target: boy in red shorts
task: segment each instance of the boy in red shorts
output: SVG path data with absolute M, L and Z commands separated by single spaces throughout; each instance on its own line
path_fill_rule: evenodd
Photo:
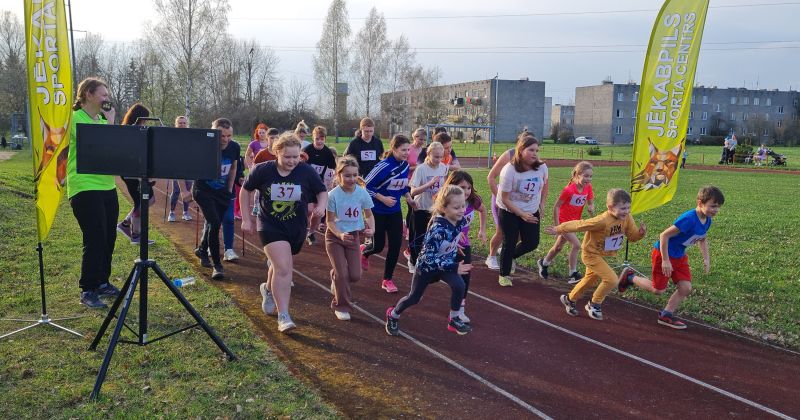
M 706 234 L 711 225 L 712 217 L 716 216 L 720 208 L 724 203 L 724 195 L 718 187 L 706 186 L 700 189 L 697 196 L 697 207 L 680 215 L 671 226 L 662 232 L 652 251 L 652 280 L 634 275 L 634 271 L 629 268 L 621 274 L 621 280 L 618 287 L 620 292 L 624 292 L 630 285 L 635 285 L 641 289 L 660 295 L 664 293 L 671 277 L 676 286 L 676 290 L 669 299 L 665 307 L 659 314 L 658 323 L 676 329 L 686 329 L 686 324 L 675 318 L 673 314 L 678 307 L 691 293 L 691 275 L 686 248 L 695 244 L 699 246 L 704 262 L 704 270 L 707 275 L 710 271 L 710 257 Z M 666 254 L 670 257 L 666 259 L 661 257 Z

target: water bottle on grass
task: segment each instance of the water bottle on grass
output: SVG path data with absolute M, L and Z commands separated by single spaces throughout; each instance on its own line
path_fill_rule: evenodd
M 196 280 L 194 276 L 188 276 L 190 277 L 181 278 L 177 278 L 173 280 L 173 284 L 177 287 L 180 288 L 195 284 Z

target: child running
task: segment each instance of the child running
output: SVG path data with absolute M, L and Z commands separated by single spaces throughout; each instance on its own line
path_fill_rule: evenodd
M 293 255 L 297 255 L 305 242 L 308 222 L 307 205 L 312 198 L 316 198 L 318 206 L 314 211 L 321 213 L 326 209 L 328 194 L 317 173 L 308 165 L 300 161 L 300 140 L 292 133 L 283 133 L 273 145 L 277 160 L 256 165 L 247 178 L 240 194 L 242 205 L 249 209 L 251 192 L 258 189 L 260 193 L 260 200 L 258 232 L 264 245 L 264 251 L 271 264 L 268 271 L 267 282 L 260 285 L 262 300 L 262 310 L 267 314 L 274 314 L 277 305 L 278 317 L 278 330 L 284 332 L 297 328 L 289 315 L 293 262 Z M 252 233 L 253 229 L 252 215 L 248 212 L 243 212 L 242 231 Z
M 385 156 L 369 173 L 366 179 L 366 188 L 372 198 L 375 205 L 373 210 L 375 221 L 375 232 L 373 241 L 361 247 L 362 256 L 361 263 L 364 270 L 368 268 L 368 257 L 381 252 L 388 237 L 389 248 L 386 257 L 384 272 L 381 287 L 388 293 L 397 293 L 398 289 L 393 281 L 393 274 L 399 255 L 402 242 L 402 214 L 400 200 L 404 196 L 409 207 L 416 208 L 416 204 L 412 200 L 408 183 L 408 169 L 407 158 L 410 145 L 409 139 L 401 133 L 394 136 L 390 143 L 390 149 Z
M 448 170 L 447 165 L 441 163 L 444 155 L 444 149 L 441 143 L 433 142 L 428 146 L 426 160 L 418 165 L 410 180 L 411 194 L 417 206 L 413 211 L 412 227 L 409 231 L 409 247 L 410 251 L 409 266 L 409 272 L 413 273 L 417 258 L 420 252 L 424 235 L 431 218 L 431 209 L 434 203 L 434 198 L 444 183 Z
M 307 162 L 319 175 L 328 190 L 331 187 L 334 171 L 337 165 L 336 160 L 330 148 L 325 145 L 327 131 L 325 127 L 321 126 L 316 126 L 312 132 L 312 143 L 304 148 L 303 151 L 308 157 Z M 314 245 L 317 241 L 314 233 L 319 227 L 321 219 L 314 216 L 314 210 L 317 204 L 313 202 L 309 204 L 309 231 L 307 239 L 309 245 Z
M 616 188 L 608 191 L 606 201 L 608 211 L 588 220 L 576 220 L 545 228 L 545 234 L 558 235 L 571 232 L 586 232 L 582 244 L 582 257 L 587 273 L 568 295 L 561 295 L 560 299 L 569 315 L 577 316 L 576 302 L 589 287 L 597 286 L 590 301 L 584 308 L 592 319 L 603 320 L 601 305 L 608 294 L 619 285 L 620 279 L 603 257 L 614 256 L 621 247 L 626 237 L 633 243 L 641 239 L 646 235 L 646 228 L 644 224 L 638 227 L 630 214 L 631 198 L 629 192 Z
M 554 207 L 554 225 L 569 221 L 580 220 L 584 207 L 588 207 L 588 213 L 594 217 L 594 196 L 591 184 L 593 169 L 592 164 L 586 161 L 582 161 L 575 166 L 572 172 L 569 184 L 563 189 Z M 539 273 L 542 278 L 547 279 L 549 275 L 549 267 L 555 257 L 561 250 L 567 241 L 570 245 L 570 253 L 568 258 L 569 272 L 568 284 L 575 284 L 583 277 L 577 270 L 577 262 L 581 244 L 575 233 L 566 233 L 557 236 L 555 243 L 544 258 L 537 260 Z
M 372 213 L 373 202 L 365 188 L 358 184 L 358 163 L 353 157 L 347 156 L 340 159 L 335 169 L 338 185 L 330 191 L 327 206 L 327 230 L 325 236 L 325 247 L 333 268 L 331 272 L 333 299 L 331 305 L 335 315 L 340 320 L 350 320 L 351 302 L 351 293 L 350 284 L 359 281 L 361 277 L 360 254 L 359 247 L 361 230 L 365 236 L 371 236 L 374 232 L 374 219 Z
M 424 238 L 422 251 L 419 257 L 409 294 L 400 299 L 395 306 L 386 309 L 385 329 L 387 333 L 394 336 L 399 335 L 399 318 L 402 312 L 420 301 L 428 285 L 440 280 L 448 284 L 452 290 L 448 325 L 447 329 L 463 336 L 471 331 L 471 327 L 460 318 L 460 312 L 465 290 L 465 285 L 462 276 L 471 270 L 471 264 L 455 262 L 459 241 L 466 223 L 464 216 L 466 206 L 464 190 L 456 186 L 451 185 L 441 191 L 434 206 L 435 217 L 432 219 Z
M 670 277 L 676 286 L 676 290 L 671 296 L 663 310 L 659 312 L 657 323 L 676 329 L 686 329 L 686 324 L 673 316 L 678 307 L 690 294 L 692 277 L 685 249 L 695 244 L 699 246 L 703 259 L 705 274 L 710 272 L 710 257 L 708 243 L 706 236 L 712 222 L 712 217 L 716 216 L 725 199 L 721 190 L 713 186 L 705 186 L 698 191 L 696 208 L 686 211 L 677 218 L 670 227 L 663 231 L 655 243 L 651 254 L 652 264 L 652 281 L 640 276 L 636 276 L 631 268 L 626 268 L 621 275 L 619 291 L 623 292 L 633 284 L 642 289 L 658 295 L 665 293 Z M 664 259 L 665 253 L 670 258 Z
M 451 173 L 446 180 L 443 188 L 453 185 L 462 189 L 466 198 L 466 207 L 464 215 L 465 223 L 458 245 L 460 249 L 457 258 L 457 262 L 463 262 L 467 264 L 471 264 L 471 246 L 469 237 L 470 227 L 474 219 L 476 211 L 479 216 L 479 227 L 478 238 L 482 243 L 486 243 L 487 239 L 486 229 L 487 215 L 487 211 L 479 195 L 475 192 L 473 179 L 470 174 L 462 170 L 458 170 Z M 470 283 L 470 273 L 461 275 L 465 283 L 464 296 L 462 300 L 459 314 L 459 318 L 465 323 L 470 324 L 470 320 L 465 314 L 465 305 Z

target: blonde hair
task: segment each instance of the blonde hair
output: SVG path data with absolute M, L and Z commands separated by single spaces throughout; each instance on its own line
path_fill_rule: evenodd
M 412 132 L 412 137 L 414 137 L 418 134 L 422 134 L 424 140 L 426 136 L 426 131 L 425 129 L 420 127 L 421 128 L 418 128 Z
M 606 202 L 607 206 L 612 207 L 616 206 L 620 204 L 624 204 L 631 203 L 631 198 L 630 194 L 626 191 L 622 189 L 618 188 L 613 188 L 607 192 Z
M 577 163 L 573 169 L 572 174 L 571 172 L 570 182 L 574 182 L 575 178 L 577 177 L 585 171 L 593 169 L 593 165 L 587 161 L 582 161 Z
M 357 161 L 354 157 L 348 155 L 338 159 L 337 164 L 335 171 L 336 176 L 341 186 L 341 179 L 342 173 L 346 167 L 353 167 L 357 170 L 359 169 L 359 165 Z M 357 183 L 363 187 L 367 186 L 365 182 L 359 175 L 357 179 Z
M 296 133 L 301 133 L 299 132 L 307 133 L 309 132 L 309 128 L 307 124 L 306 124 L 304 120 L 301 120 L 297 125 L 295 130 L 293 131 Z
M 444 210 L 451 201 L 453 197 L 459 196 L 464 197 L 464 191 L 459 187 L 455 185 L 447 185 L 441 189 L 437 195 L 434 203 L 431 209 L 434 216 L 440 215 L 444 215 Z
M 426 154 L 425 163 L 429 165 L 431 164 L 431 160 L 433 152 L 436 151 L 442 151 L 443 154 L 444 152 L 444 148 L 442 144 L 438 142 L 433 142 L 427 147 Z
M 287 131 L 280 135 L 280 136 L 272 145 L 272 151 L 276 154 L 288 147 L 296 147 L 301 148 L 301 141 L 295 136 L 293 132 Z

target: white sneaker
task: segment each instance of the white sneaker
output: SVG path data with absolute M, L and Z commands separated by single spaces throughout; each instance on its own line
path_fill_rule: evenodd
M 464 307 L 462 306 L 461 308 L 458 316 L 464 323 L 468 324 L 471 322 L 469 317 L 466 316 L 464 312 Z
M 184 212 L 182 218 L 183 221 L 192 221 L 193 219 L 190 213 L 188 212 Z
M 273 297 L 271 293 L 267 287 L 267 283 L 262 283 L 260 286 L 260 290 L 262 297 L 262 310 L 265 314 L 270 315 L 274 314 L 276 310 L 276 304 Z
M 167 220 L 169 222 L 175 222 L 176 220 L 176 218 L 174 212 L 169 212 L 169 214 Z
M 495 256 L 490 256 L 486 258 L 485 263 L 488 268 L 492 270 L 498 270 L 500 269 L 499 265 L 497 261 L 497 257 Z
M 234 261 L 239 259 L 240 258 L 235 252 L 233 249 L 226 249 L 223 259 L 225 261 Z
M 280 314 L 278 317 L 278 330 L 281 332 L 287 332 L 291 330 L 296 328 L 296 324 L 295 324 L 288 314 Z
M 335 312 L 335 316 L 340 320 L 345 321 L 347 321 L 351 319 L 350 313 L 349 312 L 337 311 L 333 311 Z
M 414 265 L 409 262 L 407 265 L 409 273 L 411 274 L 415 274 L 415 265 Z

